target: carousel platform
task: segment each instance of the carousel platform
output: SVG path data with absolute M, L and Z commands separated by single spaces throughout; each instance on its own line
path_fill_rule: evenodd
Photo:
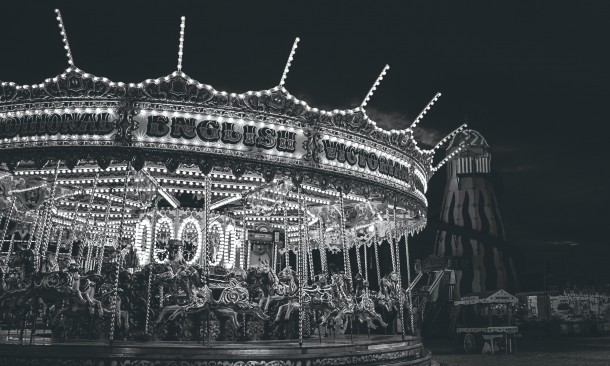
M 23 345 L 14 337 L 8 338 L 4 335 L 0 349 L 0 365 L 90 365 L 94 366 L 143 365 L 167 366 L 171 365 L 192 366 L 259 366 L 354 365 L 431 365 L 431 353 L 424 348 L 420 338 L 408 336 L 404 340 L 399 336 L 359 335 L 352 338 L 348 336 L 322 339 L 322 343 L 317 339 L 306 340 L 301 348 L 297 342 L 275 341 L 256 341 L 240 343 L 216 342 L 203 346 L 194 342 L 154 342 L 144 343 L 115 341 L 112 347 L 106 342 L 55 342 L 42 338 L 35 338 L 31 346 L 27 337 Z

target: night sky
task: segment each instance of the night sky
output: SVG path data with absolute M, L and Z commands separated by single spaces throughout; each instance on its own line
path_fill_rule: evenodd
M 116 81 L 135 82 L 167 75 L 176 70 L 180 15 L 187 16 L 183 71 L 194 79 L 229 92 L 270 89 L 278 84 L 295 36 L 302 38 L 285 87 L 311 106 L 326 109 L 357 107 L 386 63 L 392 66 L 366 110 L 379 125 L 389 128 L 406 128 L 438 90 L 444 94 L 416 131 L 422 144 L 434 144 L 467 119 L 471 127 L 483 133 L 492 148 L 492 168 L 497 172 L 500 202 L 510 242 L 526 251 L 536 245 L 574 245 L 586 254 L 610 257 L 608 237 L 610 176 L 605 148 L 610 75 L 610 1 L 471 1 L 429 0 L 361 3 L 356 1 L 331 2 L 239 1 L 55 2 L 24 2 L 2 5 L 0 80 L 24 84 L 37 83 L 63 72 L 67 65 L 53 9 L 61 9 L 76 65 L 84 71 Z M 439 214 L 445 177 L 441 172 L 433 178 L 428 193 L 430 215 Z

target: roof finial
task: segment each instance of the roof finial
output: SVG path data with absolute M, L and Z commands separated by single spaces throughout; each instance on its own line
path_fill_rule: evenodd
M 56 18 L 59 24 L 60 32 L 64 44 L 64 48 L 66 51 L 66 53 L 68 60 L 69 65 L 72 67 L 74 66 L 74 63 L 67 36 L 67 35 L 63 22 L 60 10 L 59 9 L 55 9 L 55 13 L 58 14 Z
M 283 86 L 285 84 L 285 80 L 289 71 L 290 66 L 297 48 L 298 47 L 298 43 L 300 39 L 301 38 L 297 37 L 294 42 L 287 62 L 285 67 L 280 81 L 279 86 Z
M 416 119 L 413 122 L 409 128 L 412 129 L 419 123 L 424 116 L 431 108 L 441 95 L 439 91 L 433 98 L 420 113 Z
M 367 94 L 362 103 L 360 107 L 363 108 L 365 107 L 380 83 L 390 67 L 386 64 L 383 69 L 379 76 Z
M 177 69 L 180 73 L 182 69 L 183 48 L 184 39 L 185 25 L 185 16 L 181 16 L 180 34 L 179 41 L 178 62 Z

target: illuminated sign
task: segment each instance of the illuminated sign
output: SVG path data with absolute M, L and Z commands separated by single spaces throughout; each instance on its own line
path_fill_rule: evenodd
M 267 127 L 259 127 L 247 124 L 241 125 L 231 122 L 219 122 L 215 120 L 199 120 L 194 118 L 178 117 L 168 117 L 160 115 L 148 116 L 147 122 L 146 135 L 150 137 L 163 137 L 167 136 L 180 139 L 193 139 L 197 138 L 205 142 L 221 142 L 227 144 L 242 144 L 249 147 L 257 147 L 265 149 L 275 149 L 282 152 L 288 152 L 293 153 L 296 149 L 296 133 L 288 130 L 277 130 Z
M 273 233 L 256 232 L 248 230 L 248 239 L 249 241 L 260 242 L 273 242 Z
M 252 242 L 263 243 L 270 243 L 274 242 L 276 243 L 283 242 L 284 238 L 284 235 L 278 231 L 270 232 L 255 231 L 249 230 L 248 233 L 248 240 Z
M 409 157 L 403 157 L 376 144 L 366 146 L 368 141 L 356 140 L 347 134 L 343 140 L 325 136 L 318 140 L 320 133 L 297 124 L 292 126 L 289 121 L 276 118 L 259 119 L 255 116 L 237 114 L 218 116 L 214 112 L 202 113 L 190 113 L 171 111 L 159 111 L 155 109 L 141 109 L 134 115 L 119 117 L 119 111 L 108 109 L 55 108 L 35 111 L 32 115 L 16 111 L 0 114 L 0 144 L 3 148 L 11 148 L 37 141 L 44 141 L 44 145 L 87 145 L 91 141 L 93 145 L 110 146 L 114 145 L 202 152 L 220 155 L 236 156 L 243 159 L 251 158 L 260 161 L 272 161 L 278 164 L 293 164 L 295 160 L 314 169 L 350 174 L 356 170 L 362 176 L 372 179 L 390 180 L 393 185 L 409 183 L 411 173 L 420 173 L 416 167 L 411 168 Z M 120 134 L 113 138 L 115 131 Z
M 383 156 L 379 156 L 375 153 L 336 141 L 323 140 L 326 159 L 330 161 L 336 161 L 340 163 L 347 163 L 352 166 L 358 165 L 361 168 L 367 168 L 372 171 L 378 171 L 383 174 L 404 181 L 408 181 L 409 173 L 408 167 Z
M 60 134 L 65 135 L 104 135 L 110 133 L 115 129 L 116 119 L 111 113 L 66 113 L 61 114 L 26 115 L 13 117 L 0 118 L 0 138 L 11 138 L 16 137 L 52 135 Z

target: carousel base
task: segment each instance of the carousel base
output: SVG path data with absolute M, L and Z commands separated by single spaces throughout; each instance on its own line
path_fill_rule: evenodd
M 297 342 L 289 343 L 282 341 L 255 341 L 243 343 L 213 342 L 204 346 L 193 342 L 155 342 L 143 343 L 115 341 L 111 347 L 105 342 L 54 342 L 47 339 L 35 338 L 31 346 L 28 337 L 22 344 L 16 339 L 8 339 L 5 334 L 0 345 L 0 365 L 87 365 L 98 366 L 143 365 L 167 366 L 171 365 L 192 366 L 285 366 L 328 365 L 422 365 L 429 366 L 431 362 L 431 353 L 424 348 L 420 338 L 408 336 L 403 340 L 401 336 L 359 335 L 352 338 L 345 336 L 322 339 L 322 343 L 317 339 L 306 340 L 301 348 Z

